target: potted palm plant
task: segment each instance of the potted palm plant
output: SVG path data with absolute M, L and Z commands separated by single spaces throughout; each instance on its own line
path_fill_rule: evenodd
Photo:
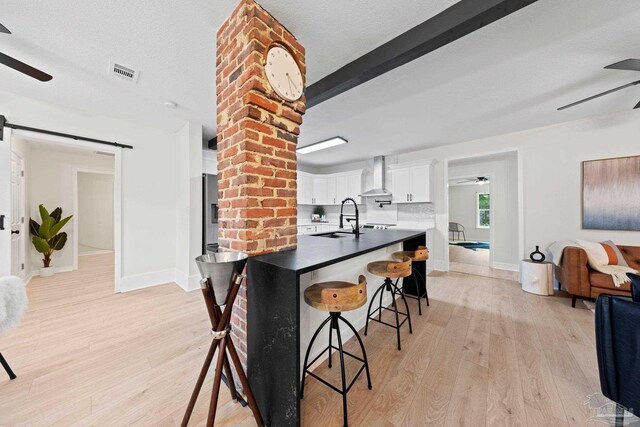
M 30 233 L 32 236 L 32 243 L 36 251 L 43 254 L 43 266 L 40 270 L 40 276 L 45 277 L 52 276 L 54 272 L 51 266 L 51 257 L 54 251 L 58 251 L 64 248 L 67 240 L 67 233 L 60 230 L 68 223 L 72 216 L 62 218 L 62 210 L 59 206 L 50 214 L 44 206 L 40 203 L 39 210 L 42 222 L 40 224 L 30 217 Z

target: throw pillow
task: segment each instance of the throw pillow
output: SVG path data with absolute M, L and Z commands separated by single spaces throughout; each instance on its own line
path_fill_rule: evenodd
M 610 253 L 610 251 L 614 253 L 617 259 L 617 265 L 624 266 L 628 267 L 628 263 L 627 263 L 618 247 L 617 247 L 613 241 L 609 240 L 610 241 L 605 241 L 601 242 L 607 252 Z M 608 246 L 609 250 L 607 250 Z
M 609 257 L 603 245 L 599 243 L 576 239 L 576 243 L 585 250 L 589 262 L 592 266 L 597 265 L 609 265 Z

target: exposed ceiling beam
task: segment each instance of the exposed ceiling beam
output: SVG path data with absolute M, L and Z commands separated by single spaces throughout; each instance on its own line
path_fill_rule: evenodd
M 353 61 L 311 85 L 305 91 L 307 108 L 314 106 L 437 49 L 536 2 L 538 0 L 462 0 L 449 8 Z

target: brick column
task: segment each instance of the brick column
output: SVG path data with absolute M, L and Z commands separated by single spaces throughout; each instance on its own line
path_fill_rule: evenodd
M 295 248 L 297 243 L 297 174 L 296 147 L 305 108 L 305 98 L 292 103 L 284 101 L 271 88 L 265 76 L 262 61 L 264 53 L 272 42 L 277 41 L 286 44 L 296 56 L 305 76 L 304 49 L 281 24 L 253 0 L 242 0 L 218 31 L 216 68 L 219 212 L 219 247 L 248 252 L 253 255 Z M 234 340 L 246 364 L 246 284 L 241 288 L 232 317 Z

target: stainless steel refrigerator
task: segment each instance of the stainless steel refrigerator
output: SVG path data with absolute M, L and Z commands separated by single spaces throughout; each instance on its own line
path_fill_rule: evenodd
M 202 250 L 204 254 L 208 252 L 216 252 L 218 247 L 218 188 L 217 175 L 203 174 L 203 228 L 202 232 L 203 238 L 203 246 Z

